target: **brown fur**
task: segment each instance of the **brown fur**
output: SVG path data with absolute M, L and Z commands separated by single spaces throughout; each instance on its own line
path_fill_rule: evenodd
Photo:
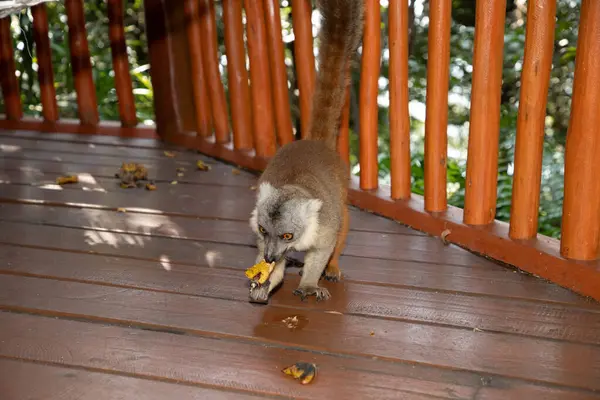
M 307 127 L 308 139 L 323 140 L 331 148 L 335 148 L 340 124 L 341 115 L 345 100 L 346 89 L 350 82 L 347 72 L 353 55 L 357 48 L 361 39 L 364 10 L 363 0 L 317 0 L 317 6 L 322 16 L 322 26 L 318 35 L 319 48 L 318 64 L 319 68 L 311 111 L 310 125 Z

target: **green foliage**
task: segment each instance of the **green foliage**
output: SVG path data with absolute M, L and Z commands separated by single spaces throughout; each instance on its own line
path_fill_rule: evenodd
M 104 120 L 119 120 L 118 104 L 114 84 L 114 75 L 108 30 L 107 3 L 103 0 L 85 1 L 84 7 L 87 35 L 100 118 Z M 152 87 L 148 73 L 149 69 L 142 0 L 129 0 L 125 5 L 126 41 L 137 110 L 137 116 L 140 121 L 152 121 L 154 117 L 152 94 Z M 53 69 L 55 79 L 54 83 L 61 118 L 77 118 L 77 104 L 71 67 L 67 21 L 65 8 L 62 2 L 48 2 L 46 5 L 48 17 Z M 40 99 L 39 85 L 37 81 L 37 60 L 33 35 L 33 18 L 29 9 L 12 16 L 12 28 L 15 53 L 16 69 L 20 73 L 19 80 L 25 115 L 40 117 L 42 109 Z
M 553 66 L 548 101 L 540 201 L 539 232 L 559 238 L 562 209 L 564 150 L 569 117 L 579 13 L 580 0 L 558 0 Z M 475 16 L 475 0 L 453 0 L 448 121 L 448 203 L 458 207 L 464 206 L 465 180 Z M 510 214 L 515 135 L 527 16 L 526 7 L 515 1 L 511 0 L 507 2 L 505 32 L 503 77 L 499 134 L 497 219 L 508 221 Z M 428 0 L 411 0 L 409 19 L 409 92 L 411 103 L 411 152 L 412 188 L 415 193 L 424 194 L 424 107 L 427 85 L 426 77 L 428 53 Z M 85 1 L 86 25 L 101 119 L 119 120 L 108 32 L 106 2 L 102 0 Z M 142 0 L 128 0 L 125 4 L 126 37 L 138 117 L 146 122 L 154 119 L 152 85 L 150 80 Z M 47 3 L 57 96 L 62 117 L 77 118 L 77 106 L 71 69 L 65 9 L 61 2 Z M 38 85 L 36 79 L 37 62 L 33 42 L 31 13 L 27 11 L 13 17 L 13 37 L 23 103 L 27 114 L 37 116 L 41 113 Z M 387 34 L 387 3 L 382 1 L 382 54 L 379 90 L 380 96 L 378 119 L 379 135 L 379 175 L 383 185 L 390 181 L 388 84 L 389 70 L 389 46 Z M 286 62 L 288 66 L 289 92 L 295 129 L 300 129 L 299 97 L 295 73 L 295 60 L 292 24 L 293 10 L 287 0 L 282 0 L 281 13 Z M 359 145 L 358 133 L 360 66 L 356 64 L 352 70 L 351 111 L 351 162 L 354 174 L 361 174 L 358 163 Z M 221 2 L 216 2 L 217 32 L 223 82 L 227 94 L 227 75 Z

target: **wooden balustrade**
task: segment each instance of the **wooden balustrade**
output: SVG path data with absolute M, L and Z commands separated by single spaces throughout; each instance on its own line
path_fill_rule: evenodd
M 364 190 L 372 190 L 378 188 L 378 105 L 377 101 L 380 69 L 381 49 L 381 30 L 380 23 L 381 17 L 379 0 L 366 0 L 365 19 L 362 52 L 362 60 L 360 94 L 360 187 Z
M 200 27 L 201 25 L 202 51 L 204 78 L 209 89 L 210 101 L 212 112 L 212 118 L 216 141 L 219 143 L 228 143 L 230 140 L 229 122 L 227 114 L 227 104 L 224 89 L 219 70 L 219 66 L 217 37 L 214 2 L 211 0 L 198 0 L 200 5 L 199 13 L 201 22 Z M 200 69 L 193 70 L 193 76 L 197 76 L 201 75 Z
M 299 90 L 299 95 L 301 119 L 301 137 L 305 138 L 307 128 L 310 123 L 310 117 L 311 103 L 314 90 L 315 80 L 315 59 L 313 49 L 312 25 L 311 21 L 312 11 L 311 3 L 305 0 L 291 0 L 292 8 L 292 22 L 295 39 L 294 44 L 295 48 L 296 72 Z
M 225 41 L 227 52 L 227 64 L 229 88 L 229 96 L 235 148 L 243 150 L 249 150 L 253 148 L 251 103 L 250 90 L 248 82 L 248 72 L 246 68 L 246 61 L 243 36 L 244 27 L 242 17 L 242 0 L 223 0 L 223 16 L 225 28 Z
M 293 141 L 293 137 L 292 124 L 287 82 L 288 82 L 287 73 L 285 63 L 284 50 L 281 31 L 282 30 L 279 4 L 279 0 L 264 0 L 264 11 L 266 23 L 266 32 L 269 49 L 270 68 L 272 80 L 272 88 L 277 130 L 280 146 Z
M 514 239 L 531 239 L 537 235 L 538 224 L 539 196 L 541 183 L 543 146 L 547 99 L 554 45 L 554 36 L 556 9 L 556 0 L 530 0 L 528 4 L 528 27 L 526 38 L 522 73 L 521 78 L 521 92 L 518 112 L 514 175 L 510 227 L 510 236 Z
M 85 18 L 82 0 L 65 0 L 65 7 L 67 16 L 69 43 L 71 58 L 71 62 L 77 96 L 78 112 L 80 121 L 84 124 L 89 125 L 96 125 L 99 121 L 99 117 L 96 92 L 92 74 L 92 69 L 85 25 Z
M 425 127 L 425 161 L 424 192 L 425 210 L 432 212 L 444 212 L 447 208 L 447 140 L 449 69 L 450 55 L 450 34 L 452 5 L 451 0 L 442 0 L 430 3 L 430 19 L 428 43 L 426 116 Z
M 10 30 L 10 21 L 7 17 L 0 20 L 0 77 L 5 105 L 6 115 L 9 120 L 19 120 L 23 114 L 20 96 L 19 84 L 16 75 L 16 71 L 13 50 L 12 36 Z
M 127 56 L 127 50 L 124 33 L 123 0 L 108 0 L 109 34 L 115 78 L 115 85 L 118 101 L 121 121 L 124 126 L 132 127 L 137 125 L 136 109 L 133 94 L 133 88 L 131 78 L 129 71 L 129 64 Z
M 408 2 L 403 0 L 391 0 L 389 14 L 390 58 L 389 62 L 390 124 L 391 192 L 392 199 L 405 199 L 411 197 L 411 169 L 410 146 L 410 124 L 408 104 L 409 99 L 408 84 Z
M 46 121 L 53 122 L 59 120 L 59 114 L 54 85 L 54 76 L 52 64 L 52 54 L 48 35 L 49 33 L 46 6 L 43 2 L 31 8 L 33 19 L 35 48 L 37 56 L 38 70 L 38 78 L 40 89 L 43 116 Z
M 501 92 L 506 0 L 479 0 L 476 4 L 476 21 L 474 46 L 471 103 L 469 134 L 464 213 L 464 222 L 473 225 L 488 225 L 494 221 L 496 209 L 498 166 L 498 156 L 500 121 L 500 99 Z
M 194 102 L 196 117 L 196 129 L 199 136 L 204 137 L 208 137 L 212 135 L 212 121 L 210 100 L 209 98 L 207 81 L 204 68 L 202 39 L 201 20 L 198 0 L 186 0 L 184 6 L 185 7 L 187 36 L 189 44 L 190 62 L 192 70 L 192 81 Z
M 600 2 L 583 0 L 577 52 L 572 109 L 566 151 L 563 235 L 560 241 L 537 235 L 537 226 L 546 104 L 552 61 L 556 0 L 529 0 L 518 118 L 512 205 L 510 224 L 495 220 L 505 0 L 481 0 L 477 2 L 468 157 L 464 211 L 448 205 L 446 190 L 448 101 L 450 47 L 451 0 L 430 3 L 425 134 L 425 196 L 411 194 L 410 123 L 408 108 L 408 9 L 406 0 L 389 1 L 391 188 L 378 184 L 378 93 L 381 53 L 381 26 L 380 3 L 376 0 L 366 0 L 365 31 L 362 43 L 359 99 L 359 178 L 351 177 L 350 203 L 397 220 L 443 239 L 541 276 L 583 294 L 600 299 L 600 183 L 592 177 L 600 165 L 600 139 L 596 129 L 600 124 L 598 83 L 600 76 Z M 223 13 L 230 111 L 220 77 L 214 2 L 210 0 L 187 0 L 183 3 L 146 0 L 150 50 L 158 130 L 163 138 L 255 170 L 262 170 L 279 145 L 293 141 L 288 84 L 277 1 L 223 0 Z M 135 109 L 126 68 L 120 1 L 111 1 L 111 35 L 118 93 L 123 128 L 105 130 L 106 124 L 91 127 L 57 122 L 54 129 L 72 132 L 151 136 L 149 129 L 133 128 Z M 315 78 L 310 1 L 291 0 L 301 137 L 306 136 Z M 73 67 L 76 78 L 81 124 L 95 124 L 98 109 L 91 79 L 81 0 L 67 0 Z M 0 21 L 0 65 L 7 120 L 0 121 L 0 128 L 32 129 L 32 121 L 21 119 L 22 114 L 7 18 Z M 44 119 L 56 122 L 58 115 L 53 88 L 46 19 L 43 5 L 34 7 Z M 341 118 L 338 149 L 343 160 L 350 161 L 350 115 L 351 93 L 349 88 Z M 179 13 L 185 14 L 185 24 L 177 25 Z M 233 129 L 233 145 L 230 141 L 229 112 Z M 186 122 L 189 114 L 196 121 L 192 128 Z M 243 41 L 245 27 L 247 51 Z
M 274 131 L 275 126 L 274 121 L 272 87 L 267 45 L 266 30 L 264 20 L 263 3 L 258 0 L 244 0 L 247 21 L 248 51 L 250 62 L 251 85 L 254 135 L 256 154 L 261 157 L 268 157 L 273 155 L 276 150 Z
M 571 117 L 568 130 L 565 157 L 565 177 L 561 252 L 564 257 L 580 260 L 598 260 L 600 233 L 600 181 L 596 175 L 600 169 L 600 7 L 600 2 L 593 0 L 582 0 L 573 92 Z

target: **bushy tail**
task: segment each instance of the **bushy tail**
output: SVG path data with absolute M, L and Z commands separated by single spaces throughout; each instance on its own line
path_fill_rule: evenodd
M 317 7 L 322 17 L 322 24 L 319 34 L 319 48 L 318 63 L 319 69 L 316 80 L 316 85 L 312 105 L 310 122 L 307 138 L 309 139 L 325 141 L 329 147 L 335 149 L 340 125 L 342 111 L 345 101 L 346 90 L 349 83 L 348 74 L 348 69 L 352 56 L 358 48 L 363 30 L 364 0 L 317 0 Z

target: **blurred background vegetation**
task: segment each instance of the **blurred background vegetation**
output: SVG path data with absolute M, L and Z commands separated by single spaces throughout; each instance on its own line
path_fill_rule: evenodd
M 569 117 L 580 0 L 558 0 L 553 67 L 548 99 L 540 213 L 540 233 L 559 238 L 562 212 L 564 149 Z M 468 133 L 475 12 L 476 0 L 452 0 L 452 11 L 448 141 L 448 203 L 463 207 Z M 497 216 L 498 220 L 509 221 L 515 135 L 527 13 L 525 0 L 507 0 L 501 113 Z M 428 21 L 428 0 L 409 0 L 409 72 L 413 192 L 423 194 L 423 163 Z M 108 34 L 107 4 L 105 0 L 85 0 L 86 24 L 101 119 L 119 120 Z M 154 116 L 152 86 L 150 82 L 142 0 L 125 0 L 126 36 L 138 116 L 145 124 L 151 124 Z M 77 108 L 70 63 L 65 9 L 61 1 L 47 3 L 56 90 L 62 118 L 77 118 Z M 12 16 L 12 29 L 17 67 L 25 113 L 31 116 L 41 116 L 40 94 L 36 74 L 37 67 L 33 36 L 31 13 L 27 10 Z M 382 20 L 381 74 L 379 81 L 379 162 L 381 183 L 389 183 L 389 103 L 388 80 L 389 54 L 387 35 L 388 0 L 380 0 Z M 298 92 L 294 74 L 294 38 L 291 21 L 292 10 L 287 0 L 281 0 L 280 4 L 291 100 L 293 122 L 299 130 Z M 359 174 L 358 157 L 358 97 L 360 70 L 354 67 L 351 100 L 351 155 L 354 174 Z M 222 78 L 227 92 L 226 56 L 222 21 L 221 1 L 216 1 L 218 35 Z M 316 10 L 313 14 L 313 35 L 317 34 L 319 18 Z M 5 107 L 0 100 L 0 113 Z

